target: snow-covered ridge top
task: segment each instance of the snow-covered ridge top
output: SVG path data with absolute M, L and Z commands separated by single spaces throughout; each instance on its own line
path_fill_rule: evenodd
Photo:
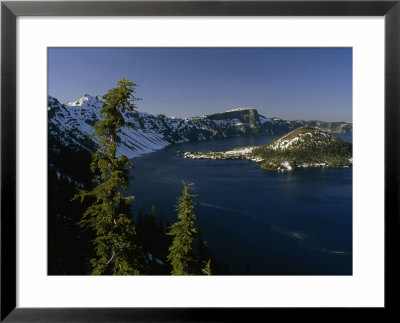
M 328 133 L 317 128 L 315 130 L 301 133 L 297 133 L 294 137 L 293 134 L 294 130 L 293 132 L 283 136 L 283 137 L 276 141 L 271 146 L 274 150 L 279 148 L 284 150 L 292 146 L 302 146 L 302 144 L 309 145 L 328 145 L 332 142 L 339 140 L 339 138 L 333 136 Z
M 237 107 L 239 108 L 234 108 L 229 110 L 223 111 L 226 112 L 231 112 L 242 111 L 251 110 L 255 110 L 254 108 L 248 107 Z
M 97 96 L 93 96 L 86 94 L 79 99 L 75 101 L 65 103 L 66 106 L 73 106 L 92 105 L 97 105 L 100 103 L 101 106 L 102 102 L 101 97 Z
M 292 127 L 298 127 L 298 125 L 287 125 L 282 121 L 276 121 L 258 114 L 254 109 L 248 112 L 252 108 L 239 108 L 233 110 L 245 112 L 217 113 L 203 117 L 183 118 L 173 118 L 160 114 L 151 114 L 147 112 L 142 112 L 140 107 L 134 112 L 122 112 L 128 125 L 121 130 L 120 136 L 120 146 L 118 154 L 122 153 L 129 158 L 160 149 L 167 145 L 182 142 L 224 138 L 227 137 L 248 136 L 279 134 L 290 131 Z M 103 105 L 103 101 L 101 97 L 86 95 L 75 101 L 62 104 L 54 97 L 48 96 L 48 116 L 49 134 L 57 141 L 66 146 L 80 147 L 92 153 L 96 145 L 96 140 L 89 137 L 93 131 L 92 127 L 101 117 L 100 111 Z
M 317 128 L 307 128 L 299 128 L 275 141 L 270 144 L 270 148 L 274 150 L 285 150 L 289 148 L 297 146 L 299 147 L 303 144 L 312 143 L 316 145 L 325 145 L 330 143 L 335 138 L 328 133 Z
M 86 94 L 79 99 L 75 101 L 64 103 L 64 106 L 73 108 L 94 110 L 101 109 L 103 101 L 101 96 L 94 96 Z M 210 116 L 206 115 L 202 116 L 188 118 L 184 118 L 169 116 L 165 116 L 167 121 L 174 123 L 178 123 L 183 121 L 188 123 L 194 120 L 203 119 L 209 119 Z M 219 125 L 222 124 L 227 126 L 234 125 L 241 125 L 242 123 L 237 119 L 224 119 L 220 120 L 211 120 Z M 140 111 L 136 111 L 140 117 L 145 117 L 158 118 L 158 116 L 152 114 L 147 112 Z M 255 110 L 252 108 L 247 108 L 241 107 L 237 108 L 222 112 L 222 113 L 229 112 Z M 48 95 L 49 104 L 54 101 L 58 103 L 58 100 Z M 271 120 L 267 118 L 260 116 L 262 118 L 261 123 L 270 122 Z
M 306 127 L 300 127 L 286 134 L 278 140 L 282 140 L 289 137 L 301 136 L 302 135 L 307 135 L 311 137 L 314 136 L 312 135 L 317 136 L 332 137 L 329 133 L 323 130 L 318 127 L 304 126 Z

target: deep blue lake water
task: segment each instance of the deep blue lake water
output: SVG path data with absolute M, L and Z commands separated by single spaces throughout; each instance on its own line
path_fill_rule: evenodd
M 176 151 L 221 151 L 243 146 L 265 144 L 280 136 L 262 136 L 260 137 L 239 137 L 172 145 L 162 150 L 132 159 L 135 167 L 131 173 L 134 177 L 130 191 L 137 199 L 133 204 L 134 208 L 142 208 L 145 212 L 150 213 L 152 204 L 156 205 L 158 213 L 162 213 L 164 218 L 172 223 L 176 221 L 175 205 L 177 197 L 182 193 L 182 180 L 188 183 L 193 183 L 193 193 L 198 195 L 194 211 L 197 217 L 196 223 L 206 241 L 219 261 L 228 263 L 235 274 L 241 274 L 248 263 L 251 274 L 260 275 L 352 275 L 352 168 L 331 169 L 327 168 L 301 169 L 293 172 L 281 173 L 261 170 L 259 164 L 245 160 L 193 160 L 175 156 Z M 348 141 L 352 141 L 352 135 L 338 135 Z

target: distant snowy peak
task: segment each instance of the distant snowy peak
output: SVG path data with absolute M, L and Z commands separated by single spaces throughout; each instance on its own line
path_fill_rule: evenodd
M 79 99 L 75 101 L 65 103 L 66 106 L 70 106 L 72 107 L 76 106 L 85 107 L 97 107 L 97 108 L 102 106 L 102 101 L 100 96 L 92 96 L 88 94 L 86 94 Z

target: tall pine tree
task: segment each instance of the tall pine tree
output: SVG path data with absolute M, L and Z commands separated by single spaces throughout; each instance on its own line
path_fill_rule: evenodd
M 171 275 L 189 275 L 198 274 L 198 258 L 193 246 L 193 243 L 197 236 L 197 231 L 194 224 L 196 218 L 193 209 L 195 204 L 193 200 L 196 195 L 190 194 L 190 187 L 183 182 L 183 191 L 182 196 L 178 198 L 178 202 L 176 208 L 179 221 L 173 224 L 170 228 L 168 235 L 172 235 L 173 239 L 172 243 L 169 249 L 169 253 L 167 258 L 172 267 Z
M 130 214 L 129 206 L 134 197 L 125 195 L 129 185 L 129 169 L 133 166 L 125 155 L 116 156 L 118 136 L 122 127 L 127 126 L 123 116 L 124 111 L 134 111 L 136 107 L 134 103 L 139 99 L 134 96 L 136 84 L 123 78 L 118 83 L 118 87 L 110 89 L 103 97 L 103 106 L 100 112 L 102 120 L 95 123 L 93 137 L 97 138 L 99 150 L 92 155 L 91 170 L 95 175 L 95 187 L 90 191 L 81 190 L 77 195 L 81 200 L 88 198 L 93 202 L 84 213 L 80 223 L 93 229 L 96 234 L 94 241 L 96 256 L 91 261 L 93 275 L 109 274 L 120 275 L 131 275 L 140 274 L 142 261 L 140 249 L 137 245 L 136 241 L 134 224 Z

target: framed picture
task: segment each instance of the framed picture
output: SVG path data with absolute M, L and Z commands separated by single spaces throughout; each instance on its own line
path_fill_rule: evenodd
M 398 192 L 399 26 L 400 4 L 396 1 L 207 1 L 39 2 L 6 1 L 2 3 L 2 58 L 1 135 L 2 139 L 1 258 L 1 319 L 10 322 L 37 320 L 42 321 L 231 321 L 270 308 L 364 308 L 395 309 L 394 291 L 398 285 L 396 258 L 399 244 Z M 190 230 L 190 257 L 182 258 L 182 225 L 194 225 Z M 117 217 L 103 217 L 112 207 Z M 106 121 L 119 120 L 112 128 Z M 136 167 L 129 173 L 130 161 Z

